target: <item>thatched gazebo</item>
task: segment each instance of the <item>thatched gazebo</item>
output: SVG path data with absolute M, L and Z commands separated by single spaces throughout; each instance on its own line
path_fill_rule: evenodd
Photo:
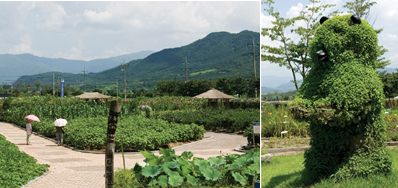
M 229 99 L 234 99 L 234 97 L 226 94 L 222 92 L 217 90 L 214 88 L 212 88 L 212 89 L 199 95 L 192 97 L 195 98 L 204 98 L 208 99 L 209 105 L 210 108 L 210 104 L 211 100 L 217 100 L 217 102 L 220 98 L 221 102 L 221 106 L 222 104 L 222 102 L 225 98 L 225 104 L 227 111 L 229 108 Z
M 108 99 L 110 98 L 114 98 L 111 96 L 104 95 L 98 92 L 92 92 L 90 93 L 86 92 L 82 94 L 75 97 L 77 97 L 83 99 L 87 100 L 86 101 L 86 102 L 90 99 L 94 99 L 97 104 L 98 104 L 98 100 L 101 99 L 105 99 L 106 101 L 106 105 L 108 105 Z

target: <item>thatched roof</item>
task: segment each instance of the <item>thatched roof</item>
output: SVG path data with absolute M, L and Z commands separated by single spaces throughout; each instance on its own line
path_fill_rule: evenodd
M 75 97 L 77 97 L 83 99 L 108 99 L 113 97 L 111 96 L 109 96 L 101 94 L 98 92 L 94 92 L 90 93 L 86 92 L 82 94 Z
M 199 98 L 216 99 L 232 99 L 235 97 L 222 93 L 224 92 L 221 92 L 213 88 L 212 89 L 199 95 L 192 97 L 195 98 Z

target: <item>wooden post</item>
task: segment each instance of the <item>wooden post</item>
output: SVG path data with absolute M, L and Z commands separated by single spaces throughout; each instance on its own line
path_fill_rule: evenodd
M 105 186 L 108 188 L 113 188 L 114 182 L 114 151 L 115 147 L 114 144 L 116 128 L 117 128 L 118 117 L 121 110 L 121 103 L 118 101 L 112 101 L 111 104 L 110 108 L 108 121 L 107 136 L 107 142 L 105 156 Z

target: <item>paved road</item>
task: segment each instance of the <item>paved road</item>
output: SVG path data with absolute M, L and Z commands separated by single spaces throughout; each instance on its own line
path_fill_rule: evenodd
M 91 188 L 105 187 L 105 179 L 104 175 L 105 167 L 105 158 L 104 154 L 95 154 L 78 152 L 64 147 L 58 146 L 53 142 L 38 136 L 32 134 L 31 141 L 32 145 L 26 145 L 26 134 L 25 130 L 16 127 L 10 124 L 0 122 L 0 134 L 4 135 L 7 140 L 17 145 L 19 149 L 37 159 L 39 164 L 50 164 L 50 173 L 38 180 L 28 185 L 27 188 L 37 188 L 50 187 L 65 188 Z M 176 154 L 179 155 L 184 151 L 192 151 L 195 157 L 200 157 L 205 158 L 220 155 L 220 151 L 224 154 L 243 154 L 233 149 L 248 142 L 246 138 L 240 135 L 227 134 L 221 133 L 207 132 L 204 136 L 213 136 L 214 138 L 200 142 L 176 148 Z M 132 168 L 136 163 L 141 161 L 145 158 L 140 154 L 125 154 L 125 158 L 126 168 Z M 122 154 L 115 154 L 114 161 L 115 170 L 123 167 Z

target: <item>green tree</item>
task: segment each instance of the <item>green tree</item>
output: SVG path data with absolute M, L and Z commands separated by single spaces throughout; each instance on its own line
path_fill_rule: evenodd
M 262 54 L 261 61 L 268 61 L 271 63 L 275 63 L 286 67 L 292 71 L 293 78 L 293 82 L 295 85 L 297 92 L 299 89 L 296 77 L 296 73 L 300 74 L 304 79 L 312 66 L 309 54 L 309 47 L 311 40 L 315 34 L 315 30 L 319 27 L 319 19 L 324 11 L 328 8 L 335 6 L 330 4 L 322 4 L 317 0 L 309 0 L 309 5 L 307 5 L 303 11 L 301 11 L 299 16 L 291 18 L 284 18 L 280 16 L 280 13 L 275 11 L 273 6 L 274 2 L 273 0 L 268 0 L 262 3 L 268 6 L 264 10 L 275 19 L 272 21 L 273 27 L 269 28 L 263 28 L 261 33 L 263 36 L 267 36 L 273 41 L 278 41 L 281 45 L 277 47 L 274 47 L 262 44 L 261 48 L 265 54 Z M 299 41 L 295 43 L 287 34 L 287 29 L 299 21 L 305 22 L 304 27 L 300 26 L 290 31 L 291 33 L 295 33 L 300 37 Z M 334 15 L 338 13 L 336 10 L 329 15 Z
M 242 95 L 246 93 L 247 92 L 247 88 L 248 84 L 247 84 L 246 80 L 241 77 L 236 77 L 238 78 L 232 78 L 231 81 L 231 88 L 234 94 L 238 95 L 240 99 L 241 95 Z
M 373 5 L 377 4 L 377 2 L 370 0 L 356 0 L 352 2 L 347 2 L 343 7 L 348 9 L 348 13 L 354 14 L 365 20 L 369 22 L 369 23 L 372 22 L 371 26 L 372 25 L 376 22 L 377 18 L 370 10 L 371 9 Z M 388 52 L 388 49 L 384 48 L 383 46 L 379 46 L 379 56 L 377 59 L 377 63 L 376 68 L 380 68 L 383 69 L 387 66 L 391 64 L 389 60 L 385 60 L 385 57 L 381 57 L 385 54 L 384 53 Z M 375 29 L 376 33 L 379 34 L 383 31 L 382 27 L 381 29 Z
M 248 82 L 247 93 L 249 97 L 255 97 L 255 89 L 257 89 L 257 95 L 260 96 L 259 93 L 260 95 L 260 78 L 258 77 L 251 77 L 253 78 L 248 78 L 247 80 Z
M 103 90 L 98 88 L 95 88 L 91 91 L 94 92 L 98 92 L 102 94 L 103 92 Z
M 216 83 L 216 89 L 225 93 L 226 94 L 232 95 L 233 93 L 231 86 L 231 84 L 230 79 L 226 78 L 219 78 Z
M 380 78 L 383 84 L 383 91 L 386 98 L 390 99 L 395 97 L 398 93 L 398 73 L 392 72 L 394 73 L 386 73 L 386 71 L 384 71 L 379 73 Z
M 72 92 L 73 97 L 74 96 L 80 95 L 84 93 L 82 90 L 76 89 Z

